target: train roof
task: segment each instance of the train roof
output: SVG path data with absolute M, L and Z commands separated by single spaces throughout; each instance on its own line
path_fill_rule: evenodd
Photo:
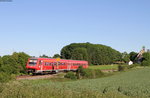
M 36 57 L 32 57 L 29 59 L 33 59 L 46 60 L 56 60 L 56 58 L 40 58 Z M 79 61 L 84 62 L 88 62 L 84 60 L 78 60 L 66 59 L 60 59 L 60 61 L 73 61 L 71 62 L 76 61 L 78 61 L 81 62 Z

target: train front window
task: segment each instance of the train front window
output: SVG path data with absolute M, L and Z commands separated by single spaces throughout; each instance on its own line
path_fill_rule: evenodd
M 29 66 L 35 66 L 37 64 L 37 60 L 35 59 L 30 59 L 29 62 Z

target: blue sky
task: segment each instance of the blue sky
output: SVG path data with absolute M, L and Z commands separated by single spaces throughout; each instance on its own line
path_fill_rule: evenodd
M 109 46 L 121 52 L 127 51 L 128 52 L 134 51 L 137 52 L 144 46 L 150 50 L 150 0 L 13 0 L 13 2 L 0 2 L 0 53 L 1 56 L 11 54 L 15 51 L 18 52 L 25 52 L 32 56 L 38 56 L 44 54 L 49 55 L 47 56 L 52 56 L 57 53 L 60 53 L 60 50 L 66 45 L 73 43 L 79 43 L 88 42 L 96 44 L 101 44 Z

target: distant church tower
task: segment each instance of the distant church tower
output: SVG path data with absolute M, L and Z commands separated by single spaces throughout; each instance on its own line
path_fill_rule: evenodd
M 145 46 L 143 46 L 141 51 L 138 53 L 137 58 L 138 58 L 137 62 L 140 63 L 141 63 L 141 62 L 143 58 L 142 54 L 143 55 L 144 52 L 145 54 Z

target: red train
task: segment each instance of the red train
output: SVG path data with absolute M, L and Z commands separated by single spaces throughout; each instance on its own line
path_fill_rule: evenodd
M 58 59 L 57 57 L 57 59 L 49 58 L 29 58 L 26 66 L 27 72 L 30 73 L 36 74 L 39 73 L 49 73 L 53 72 L 57 73 L 59 71 L 75 71 L 77 70 L 79 66 L 83 66 L 83 68 L 88 68 L 88 63 L 87 61 L 73 60 Z

